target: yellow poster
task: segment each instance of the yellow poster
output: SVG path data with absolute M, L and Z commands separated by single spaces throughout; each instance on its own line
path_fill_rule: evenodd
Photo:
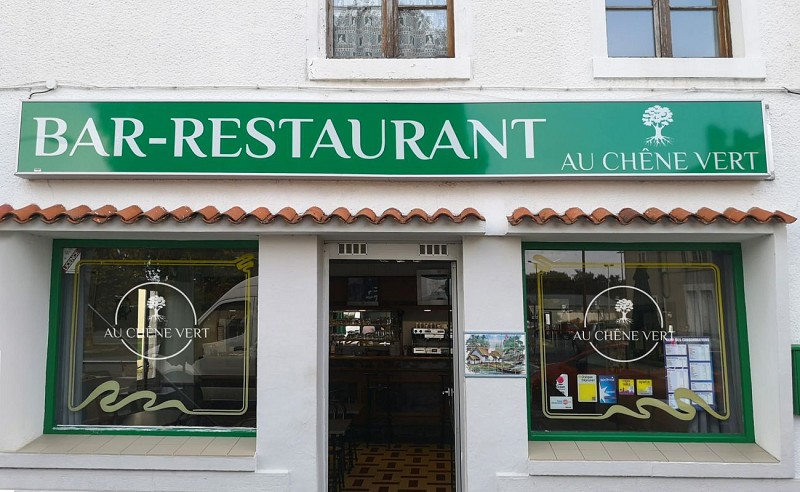
M 653 396 L 653 388 L 652 379 L 636 379 L 636 389 L 637 395 L 644 396 Z
M 597 376 L 593 374 L 577 374 L 578 400 L 580 402 L 597 402 Z
M 618 395 L 635 395 L 635 386 L 634 379 L 618 379 Z

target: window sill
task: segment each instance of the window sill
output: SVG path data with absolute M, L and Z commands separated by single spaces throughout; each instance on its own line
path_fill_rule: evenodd
M 43 435 L 14 453 L 0 453 L 0 468 L 108 469 L 125 470 L 215 471 L 256 471 L 255 438 L 215 437 L 183 437 L 96 435 Z
M 716 443 L 609 442 L 591 441 L 580 442 L 566 441 L 531 441 L 528 447 L 528 471 L 530 475 L 626 476 L 659 477 L 755 478 L 787 478 L 795 476 L 791 463 L 782 463 L 756 444 Z
M 467 58 L 398 59 L 340 59 L 310 58 L 307 63 L 308 79 L 313 80 L 447 80 L 467 80 L 471 78 L 471 60 Z
M 717 78 L 740 79 L 766 79 L 766 63 L 764 59 L 758 58 L 593 58 L 593 77 L 598 78 Z

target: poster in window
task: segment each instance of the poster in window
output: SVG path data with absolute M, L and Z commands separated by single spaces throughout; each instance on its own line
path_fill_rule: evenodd
M 617 397 L 616 376 L 610 375 L 599 375 L 599 403 L 610 404 L 617 403 Z
M 597 376 L 593 374 L 577 374 L 578 398 L 578 402 L 597 402 Z

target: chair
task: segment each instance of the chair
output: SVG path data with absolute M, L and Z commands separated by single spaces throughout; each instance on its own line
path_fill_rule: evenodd
M 368 443 L 372 441 L 374 433 L 379 432 L 383 433 L 383 440 L 388 444 L 394 441 L 394 437 L 392 421 L 392 387 L 390 374 L 385 373 L 366 373 L 367 389 L 367 419 L 366 426 Z
M 336 402 L 329 402 L 329 409 L 328 434 L 329 457 L 329 489 L 333 491 L 344 490 L 344 482 L 346 471 L 350 471 L 354 465 L 355 459 L 352 440 L 350 434 L 351 420 L 345 418 L 345 410 L 343 406 Z

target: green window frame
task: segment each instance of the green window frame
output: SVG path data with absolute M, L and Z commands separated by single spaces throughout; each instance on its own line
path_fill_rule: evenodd
M 791 350 L 792 376 L 793 398 L 793 411 L 794 415 L 800 415 L 800 345 L 792 345 Z
M 741 247 L 738 243 L 595 243 L 591 242 L 583 243 L 571 242 L 567 243 L 553 242 L 522 242 L 522 260 L 524 303 L 524 312 L 526 323 L 526 329 L 528 357 L 527 395 L 528 399 L 528 437 L 530 441 L 613 441 L 644 442 L 652 441 L 671 442 L 715 442 L 748 443 L 754 442 L 754 430 L 749 356 L 744 291 L 744 282 Z M 721 334 L 723 332 L 722 309 L 727 313 L 724 324 L 735 327 L 735 331 L 720 337 L 729 340 L 730 350 L 727 359 L 736 361 L 730 369 L 721 370 L 722 377 L 715 376 L 718 381 L 724 379 L 725 388 L 735 385 L 734 393 L 739 392 L 733 400 L 733 411 L 741 413 L 736 425 L 731 427 L 737 430 L 727 433 L 706 433 L 691 431 L 632 430 L 626 429 L 624 425 L 617 425 L 617 430 L 600 429 L 595 431 L 590 427 L 594 424 L 588 424 L 584 421 L 573 429 L 571 423 L 579 420 L 570 420 L 570 413 L 574 407 L 576 413 L 585 412 L 579 408 L 587 408 L 587 403 L 581 404 L 577 402 L 590 400 L 580 400 L 575 389 L 578 382 L 578 376 L 574 375 L 563 378 L 556 373 L 559 380 L 577 379 L 571 382 L 572 386 L 565 389 L 565 386 L 556 387 L 560 382 L 556 380 L 552 381 L 554 388 L 548 389 L 550 382 L 552 369 L 564 368 L 563 360 L 556 359 L 561 365 L 548 362 L 544 355 L 545 351 L 549 350 L 547 343 L 554 344 L 563 339 L 571 340 L 573 350 L 579 350 L 584 349 L 594 357 L 593 362 L 589 362 L 589 355 L 585 356 L 583 370 L 578 372 L 590 373 L 595 371 L 594 381 L 598 383 L 601 377 L 595 368 L 599 366 L 598 360 L 610 364 L 608 360 L 599 359 L 597 354 L 604 351 L 611 356 L 602 355 L 606 359 L 614 359 L 614 353 L 608 351 L 613 349 L 596 348 L 583 345 L 576 349 L 575 344 L 577 335 L 577 343 L 587 343 L 580 340 L 595 340 L 591 337 L 599 339 L 604 337 L 608 340 L 613 339 L 610 335 L 611 331 L 620 331 L 618 327 L 619 319 L 612 323 L 613 317 L 608 317 L 609 321 L 597 321 L 593 324 L 589 321 L 591 317 L 606 319 L 606 312 L 614 312 L 614 301 L 609 294 L 616 289 L 624 289 L 616 292 L 634 292 L 627 290 L 634 282 L 633 278 L 634 268 L 652 268 L 652 263 L 643 263 L 639 264 L 629 260 L 629 255 L 640 251 L 644 258 L 649 258 L 654 254 L 661 252 L 674 255 L 680 252 L 697 252 L 701 257 L 710 255 L 713 251 L 727 255 L 728 263 L 723 276 L 727 278 L 722 282 L 718 281 L 718 285 L 725 283 L 729 292 L 726 296 L 729 300 L 727 306 L 723 306 L 721 290 L 717 290 L 717 299 L 714 303 L 719 306 L 720 312 L 718 324 Z M 578 253 L 579 262 L 558 265 L 557 269 L 565 269 L 576 264 L 583 265 L 583 271 L 574 271 L 574 278 L 578 278 L 582 272 L 586 278 L 587 271 L 601 267 L 604 275 L 597 275 L 598 281 L 602 281 L 609 289 L 599 289 L 602 294 L 591 292 L 575 296 L 579 298 L 588 296 L 591 302 L 584 300 L 582 308 L 575 311 L 582 313 L 584 319 L 565 323 L 563 327 L 555 322 L 556 315 L 550 314 L 543 308 L 547 302 L 553 302 L 555 296 L 551 294 L 551 300 L 545 300 L 539 291 L 545 292 L 544 277 L 537 264 L 536 269 L 530 264 L 549 260 L 541 256 L 535 261 L 531 261 L 534 252 L 560 252 L 573 257 Z M 678 387 L 673 383 L 666 382 L 670 372 L 671 362 L 667 362 L 669 353 L 666 346 L 668 338 L 664 338 L 665 342 L 663 347 L 640 363 L 656 360 L 660 357 L 661 370 L 664 375 L 661 384 L 663 385 L 659 390 L 656 378 L 650 379 L 650 391 L 652 396 L 647 400 L 659 399 L 664 403 L 660 406 L 646 407 L 650 413 L 650 417 L 635 417 L 639 419 L 654 418 L 658 411 L 663 413 L 657 418 L 663 418 L 669 415 L 669 408 L 676 408 L 676 399 L 674 394 L 669 394 L 671 383 L 673 388 Z M 619 397 L 620 405 L 616 405 L 618 396 L 616 392 L 611 404 L 601 405 L 599 399 L 591 400 L 597 402 L 593 408 L 598 409 L 593 411 L 602 416 L 592 417 L 597 419 L 604 418 L 621 417 L 608 409 L 612 407 L 622 406 L 623 400 Z M 715 375 L 717 371 L 716 367 L 725 365 L 726 356 L 724 348 L 720 351 L 719 346 L 724 346 L 724 342 L 715 345 L 712 336 L 710 344 L 712 354 L 709 358 Z M 553 416 L 557 413 L 552 409 L 557 409 L 561 412 L 558 416 L 562 424 L 551 429 L 545 428 L 541 424 L 548 419 L 548 410 Z M 633 356 L 624 355 L 619 357 L 618 371 L 622 375 L 629 367 L 634 368 Z M 602 264 L 594 264 L 586 257 L 593 253 L 598 258 L 612 255 L 616 255 L 617 260 Z M 680 399 L 690 404 L 698 413 L 705 412 L 702 402 L 684 399 L 686 393 L 680 392 Z M 574 402 L 570 400 L 554 401 L 547 402 L 547 398 L 554 393 L 559 397 L 563 396 L 555 390 L 560 391 L 576 398 Z M 638 388 L 632 397 L 627 397 L 624 404 L 629 407 L 637 408 L 636 403 L 639 398 Z M 688 337 L 678 337 L 670 339 L 678 345 L 695 342 L 699 340 Z M 668 312 L 666 308 L 661 306 L 654 300 L 658 308 L 652 311 L 662 311 L 660 318 L 662 327 L 666 327 L 665 319 Z M 675 263 L 663 266 L 665 270 L 672 268 L 689 265 L 694 268 L 699 266 L 693 263 Z M 719 269 L 710 264 L 709 272 L 718 271 L 709 275 L 720 278 Z M 692 372 L 692 355 L 687 355 L 689 362 L 686 372 Z M 627 273 L 621 273 L 619 277 L 611 275 L 614 268 Z M 688 347 L 689 354 L 701 351 L 693 346 Z M 726 399 L 725 412 L 731 415 L 731 405 L 727 405 Z M 619 347 L 626 347 L 625 343 L 632 343 L 628 342 L 611 344 Z M 569 405 L 569 410 L 550 405 Z M 592 305 L 592 303 L 609 305 L 609 310 L 604 310 L 602 305 Z M 617 316 L 626 317 L 620 310 L 616 308 Z M 609 378 L 616 391 L 616 383 L 614 378 Z M 581 360 L 582 355 L 575 355 L 572 360 Z M 549 264 L 545 263 L 545 270 L 558 262 Z M 597 308 L 597 313 L 592 315 L 591 308 Z M 622 348 L 625 354 L 629 354 L 629 348 Z M 544 366 L 544 370 L 538 373 L 540 364 Z M 579 282 L 586 286 L 586 279 Z M 570 300 L 563 300 L 564 304 L 569 304 Z M 680 333 L 677 329 L 671 337 Z M 587 383 L 585 376 L 580 382 Z M 712 391 L 717 391 L 717 386 L 713 386 Z M 604 298 L 601 291 L 607 291 Z M 675 344 L 669 350 L 676 350 Z M 651 298 L 659 298 L 656 293 Z M 600 393 L 602 393 L 602 385 L 599 385 Z M 580 415 L 589 415 L 588 411 Z M 615 281 L 619 287 L 613 286 Z M 716 360 L 713 355 L 717 351 Z M 653 386 L 657 387 L 653 394 Z M 599 347 L 602 342 L 596 342 Z M 629 378 L 632 376 L 617 376 Z M 625 293 L 623 297 L 631 295 Z M 713 397 L 712 402 L 718 398 Z M 567 354 L 564 358 L 571 357 Z M 729 305 L 732 299 L 733 305 Z M 627 369 L 619 369 L 623 366 Z M 714 385 L 716 383 L 705 383 Z M 566 337 L 565 333 L 571 336 Z M 535 301 L 530 300 L 534 297 Z M 715 409 L 719 408 L 712 405 Z
M 255 437 L 255 357 L 258 241 L 196 241 L 84 240 L 56 239 L 52 244 L 50 303 L 43 434 L 87 434 Z M 103 338 L 102 329 L 85 330 L 79 340 L 75 326 L 89 326 L 77 312 L 84 310 L 86 304 L 113 334 L 105 342 L 107 351 L 133 358 L 133 362 L 121 357 L 116 361 L 120 366 L 133 364 L 131 390 L 108 388 L 95 394 L 84 388 L 85 368 L 90 360 L 75 354 L 74 346 L 84 346 L 86 340 Z M 90 280 L 79 281 L 75 272 L 85 271 L 84 279 L 101 275 L 102 269 L 118 268 L 124 280 L 113 294 L 106 294 L 105 299 L 120 299 L 115 309 L 118 314 L 127 298 L 139 301 L 131 310 L 137 313 L 138 327 L 121 328 L 102 307 L 90 307 L 82 286 Z M 167 410 L 181 414 L 174 424 L 161 425 L 149 423 L 150 418 L 127 420 L 140 423 L 84 424 L 80 412 L 98 406 L 107 416 L 133 408 L 148 417 Z M 195 363 L 192 368 L 203 367 L 205 371 L 185 372 L 187 390 L 169 380 L 163 387 L 181 396 L 161 396 L 159 391 L 147 387 L 150 372 L 165 381 L 162 360 L 177 361 L 176 352 Z M 202 303 L 191 292 L 187 295 L 168 278 L 149 278 L 146 270 L 169 271 L 171 276 L 188 275 L 192 284 L 199 277 L 207 283 L 195 289 L 205 295 Z M 242 362 L 238 363 L 242 388 L 234 389 L 218 369 L 235 355 Z M 241 401 L 229 410 L 231 395 L 218 396 L 221 389 L 232 388 Z M 187 335 L 186 313 L 194 313 L 194 335 Z M 205 417 L 209 423 L 237 418 L 237 423 L 193 424 L 188 415 L 200 422 Z M 159 316 L 157 290 L 170 292 L 159 300 L 165 316 Z M 70 412 L 76 413 L 79 423 L 62 422 Z M 221 404 L 200 406 L 210 400 L 228 400 Z M 148 353 L 146 339 L 157 341 Z M 118 334 L 131 331 L 128 343 Z M 95 252 L 97 259 L 87 260 L 87 251 Z M 127 351 L 113 346 L 117 341 L 125 344 Z M 101 257 L 98 251 L 109 251 L 110 258 Z M 237 288 L 244 291 L 244 300 L 239 300 Z M 222 320 L 223 311 L 230 313 L 231 319 Z M 203 320 L 216 326 L 205 330 Z M 130 253 L 136 259 L 124 259 L 124 252 Z M 165 327 L 171 318 L 177 327 Z M 72 396 L 76 386 L 82 397 Z M 122 378 L 112 374 L 107 382 Z M 74 374 L 81 370 L 80 384 Z M 174 299 L 186 299 L 183 306 Z M 149 288 L 151 298 L 144 302 Z M 178 347 L 167 353 L 168 346 Z M 71 292 L 66 284 L 74 284 Z M 170 334 L 175 340 L 166 341 Z

